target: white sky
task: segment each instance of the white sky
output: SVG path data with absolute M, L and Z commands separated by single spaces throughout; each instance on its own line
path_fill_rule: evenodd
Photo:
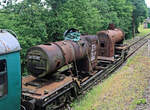
M 150 8 L 150 0 L 145 0 L 146 3 L 149 8 Z
M 4 5 L 5 6 L 7 2 L 8 1 L 10 0 L 0 0 L 1 4 L 2 5 Z M 18 1 L 13 3 L 18 3 L 24 1 L 22 0 L 17 0 Z M 45 0 L 41 0 L 41 2 L 45 2 Z M 6 1 L 6 3 L 4 3 L 2 2 Z M 2 6 L 0 6 L 0 8 L 1 10 Z M 47 8 L 47 7 L 46 6 L 46 8 Z M 14 0 L 14 1 L 15 1 L 15 0 Z
M 150 9 L 150 0 L 145 0 L 145 1 L 147 5 L 147 7 L 149 7 Z M 24 1 L 22 0 L 18 0 L 18 2 Z M 41 0 L 43 2 L 46 0 Z M 1 3 L 3 0 L 0 0 Z M 9 0 L 5 0 L 7 1 Z M 1 8 L 1 7 L 0 6 L 0 8 Z

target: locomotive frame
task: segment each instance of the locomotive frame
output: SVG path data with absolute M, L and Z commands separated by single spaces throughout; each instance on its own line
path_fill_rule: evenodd
M 69 77 L 71 78 L 67 78 L 67 82 L 65 84 L 66 78 L 58 83 L 60 84 L 59 88 L 51 92 L 52 93 L 47 95 L 41 96 L 40 100 L 34 97 L 33 98 L 34 92 L 32 93 L 28 91 L 23 91 L 22 94 L 22 99 L 27 101 L 28 105 L 33 106 L 29 109 L 32 110 L 34 110 L 36 107 L 36 110 L 51 110 L 60 108 L 62 106 L 59 104 L 63 104 L 71 102 L 69 101 L 76 97 L 81 93 L 86 90 L 92 87 L 92 85 L 95 85 L 97 81 L 98 81 L 104 78 L 109 74 L 112 72 L 124 62 L 126 54 L 127 54 L 128 49 L 126 48 L 127 49 L 123 49 L 120 56 L 112 63 L 104 60 L 99 60 L 100 65 L 99 66 L 95 71 L 95 74 L 91 77 L 88 76 L 85 81 L 81 82 L 83 83 L 79 82 L 76 78 Z M 32 94 L 28 96 L 27 93 Z M 32 99 L 28 100 L 30 96 L 30 99 L 32 96 Z M 34 93 L 37 95 L 40 95 L 38 94 Z M 25 78 L 29 79 L 28 77 Z M 43 91 L 44 93 L 44 90 Z

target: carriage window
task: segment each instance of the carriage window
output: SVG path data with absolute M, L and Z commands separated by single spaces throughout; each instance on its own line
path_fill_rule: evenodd
M 101 47 L 104 47 L 104 42 L 101 42 Z
M 0 60 L 0 98 L 6 95 L 7 95 L 8 91 L 7 78 L 7 69 L 6 60 Z

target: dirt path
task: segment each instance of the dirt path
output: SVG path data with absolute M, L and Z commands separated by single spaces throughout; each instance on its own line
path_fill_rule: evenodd
M 148 55 L 148 48 L 146 44 L 145 46 L 138 51 L 132 58 L 128 59 L 127 63 L 125 64 L 123 68 L 120 69 L 115 73 L 107 79 L 102 83 L 97 86 L 91 91 L 90 91 L 82 101 L 77 101 L 74 105 L 73 110 L 135 110 L 136 106 L 137 106 L 137 108 L 136 110 L 146 110 L 150 110 L 149 105 L 150 107 L 150 62 L 150 58 Z M 148 99 L 145 101 L 148 102 L 147 105 L 149 109 L 142 109 L 144 108 L 140 109 L 143 104 L 141 105 L 141 101 L 143 103 L 143 97 L 144 93 L 146 98 Z M 148 87 L 148 89 L 146 89 L 149 92 L 144 92 L 145 90 L 146 87 Z M 137 104 L 138 104 L 139 104 L 138 107 Z M 146 108 L 146 104 L 145 107 Z

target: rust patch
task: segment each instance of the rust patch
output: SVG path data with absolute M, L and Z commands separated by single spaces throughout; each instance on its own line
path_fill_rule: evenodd
M 41 87 L 32 86 L 30 85 L 26 86 L 26 83 L 28 83 L 36 79 L 34 77 L 30 75 L 31 76 L 25 77 L 22 79 L 22 90 L 23 90 L 22 94 L 25 94 L 29 96 L 30 97 L 37 99 L 42 99 L 43 97 L 50 96 L 52 92 L 64 85 L 68 83 L 73 81 L 72 78 L 73 77 L 65 77 L 65 79 L 61 81 L 58 82 L 54 81 L 56 82 L 51 82 L 50 80 L 44 83 L 47 83 Z M 30 91 L 28 92 L 23 92 L 25 91 Z M 33 93 L 28 93 L 31 91 Z
M 99 41 L 99 48 L 100 46 L 99 56 L 104 57 L 113 57 L 115 53 L 115 44 L 122 44 L 122 42 L 124 38 L 124 34 L 122 30 L 118 29 L 113 29 L 115 30 L 111 30 L 101 31 L 97 33 L 97 34 Z
M 10 48 L 6 46 L 8 45 L 4 44 L 6 43 L 4 42 L 1 40 L 0 39 L 1 44 L 5 47 L 5 51 L 6 53 L 10 51 Z

